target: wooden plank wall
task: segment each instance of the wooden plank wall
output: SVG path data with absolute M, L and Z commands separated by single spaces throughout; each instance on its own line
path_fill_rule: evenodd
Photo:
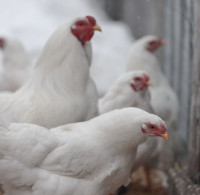
M 167 42 L 166 48 L 163 52 L 163 70 L 171 85 L 174 89 L 178 95 L 180 104 L 179 122 L 177 128 L 177 134 L 183 141 L 186 148 L 188 144 L 189 126 L 190 112 L 191 90 L 192 84 L 191 80 L 192 76 L 192 71 L 193 49 L 192 43 L 193 39 L 193 22 L 194 18 L 193 9 L 194 9 L 192 0 L 168 0 L 163 2 L 163 12 L 164 16 L 163 29 L 163 35 Z
M 194 37 L 193 42 L 194 50 L 193 65 L 192 86 L 192 94 L 191 105 L 190 126 L 190 132 L 189 151 L 188 168 L 188 172 L 189 176 L 198 178 L 197 177 L 200 172 L 200 1 L 195 1 L 194 6 Z

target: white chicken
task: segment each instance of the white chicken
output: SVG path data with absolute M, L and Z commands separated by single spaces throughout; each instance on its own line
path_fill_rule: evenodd
M 0 96 L 0 113 L 10 122 L 24 122 L 36 124 L 47 127 L 55 127 L 59 125 L 87 120 L 98 114 L 97 103 L 98 97 L 95 85 L 91 79 L 89 73 L 89 68 L 91 63 L 92 53 L 90 41 L 94 34 L 95 30 L 101 30 L 100 26 L 96 25 L 96 20 L 91 16 L 87 16 L 74 19 L 71 23 L 63 25 L 57 29 L 47 42 L 40 57 L 33 70 L 32 76 L 15 94 L 8 96 Z
M 177 122 L 178 117 L 179 105 L 177 96 L 173 89 L 170 86 L 166 78 L 162 72 L 160 66 L 156 57 L 153 52 L 157 50 L 160 46 L 164 44 L 164 41 L 160 39 L 155 36 L 150 36 L 150 35 L 141 38 L 134 43 L 131 49 L 130 53 L 128 57 L 127 67 L 127 71 L 140 70 L 146 70 L 149 75 L 151 79 L 152 83 L 152 87 L 150 88 L 151 96 L 151 104 L 156 114 L 161 117 L 165 121 L 168 128 L 173 128 L 175 123 Z
M 147 75 L 145 71 L 132 71 L 123 74 L 114 82 L 110 89 L 105 95 L 105 96 L 100 99 L 99 100 L 99 113 L 102 114 L 109 111 L 116 109 L 119 109 L 129 107 L 137 107 L 142 109 L 148 112 L 153 113 L 153 110 L 150 104 L 150 94 L 148 88 L 149 85 L 151 85 L 150 79 L 148 75 Z
M 2 51 L 2 58 L 0 77 L 0 91 L 15 91 L 24 84 L 27 79 L 29 78 L 31 71 L 32 66 L 31 66 L 28 55 L 25 51 L 23 46 L 22 45 L 18 40 L 2 37 L 0 39 L 0 48 Z
M 153 109 L 150 102 L 151 98 L 150 97 L 150 93 L 148 88 L 151 84 L 150 79 L 146 72 L 141 70 L 132 71 L 125 73 L 118 78 L 113 84 L 111 88 L 105 96 L 99 100 L 99 110 L 100 114 L 116 109 L 128 107 L 137 107 L 151 113 L 155 113 Z M 149 166 L 156 165 L 156 161 L 161 151 L 162 140 L 161 140 L 156 137 L 149 137 L 147 140 L 138 146 L 136 158 L 134 161 L 132 169 L 133 173 L 140 166 L 144 166 L 148 168 Z M 151 188 L 151 184 L 149 180 L 148 173 L 147 175 L 147 188 Z
M 53 195 L 57 194 L 74 195 L 106 195 L 115 191 L 121 185 L 125 183 L 132 169 L 133 162 L 135 158 L 137 146 L 144 141 L 149 136 L 162 136 L 165 140 L 168 136 L 164 121 L 159 117 L 137 108 L 127 108 L 119 110 L 115 110 L 101 115 L 88 121 L 61 126 L 50 130 L 42 127 L 31 124 L 14 123 L 8 124 L 1 122 L 0 133 L 0 181 L 3 185 L 5 195 L 39 195 L 44 194 Z

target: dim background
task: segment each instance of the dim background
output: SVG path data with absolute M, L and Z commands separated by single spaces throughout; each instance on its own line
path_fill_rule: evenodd
M 146 35 L 151 34 L 159 36 L 168 43 L 157 54 L 163 70 L 169 82 L 177 94 L 180 102 L 179 122 L 175 130 L 183 145 L 185 152 L 185 156 L 187 156 L 190 140 L 196 144 L 195 146 L 198 150 L 194 155 L 195 160 L 199 163 L 199 151 L 198 146 L 200 147 L 199 141 L 192 140 L 189 129 L 196 128 L 195 133 L 191 136 L 199 137 L 200 128 L 191 123 L 192 107 L 192 94 L 195 92 L 193 80 L 195 70 L 193 68 L 196 61 L 199 65 L 198 57 L 198 53 L 194 50 L 200 48 L 194 44 L 199 41 L 199 26 L 194 22 L 199 20 L 200 5 L 198 1 L 192 0 L 72 0 L 5 0 L 7 1 L 0 0 L 0 36 L 9 36 L 18 39 L 24 44 L 26 49 L 29 53 L 31 59 L 34 64 L 43 46 L 48 38 L 59 25 L 77 16 L 86 15 L 93 15 L 103 30 L 102 34 L 95 35 L 93 43 L 94 59 L 98 59 L 99 63 L 98 66 L 92 66 L 91 69 L 92 76 L 96 83 L 101 95 L 103 95 L 108 89 L 114 79 L 125 71 L 126 61 L 127 55 L 134 40 Z M 200 108 L 197 105 L 198 113 Z M 101 54 L 101 58 L 97 53 Z

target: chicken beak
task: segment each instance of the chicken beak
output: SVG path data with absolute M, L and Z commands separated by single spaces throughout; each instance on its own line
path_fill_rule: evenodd
M 152 86 L 152 83 L 153 82 L 149 81 L 145 84 L 148 86 Z
M 166 41 L 164 40 L 159 41 L 161 42 L 161 45 L 166 45 Z
M 97 31 L 101 31 L 102 33 L 102 29 L 101 28 L 97 23 L 94 27 L 93 25 L 93 29 Z
M 161 137 L 168 141 L 169 140 L 169 136 L 166 132 L 165 134 L 162 134 Z

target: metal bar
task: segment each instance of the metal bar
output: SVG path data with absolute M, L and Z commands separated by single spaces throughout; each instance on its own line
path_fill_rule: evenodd
M 199 14 L 200 7 L 200 3 L 199 1 L 195 1 L 194 6 L 194 39 L 193 43 L 194 47 L 193 70 L 192 85 L 192 91 L 191 106 L 190 127 L 189 151 L 188 168 L 188 173 L 191 177 L 195 177 L 196 174 L 200 172 L 200 52 L 199 54 L 200 48 L 200 12 Z

